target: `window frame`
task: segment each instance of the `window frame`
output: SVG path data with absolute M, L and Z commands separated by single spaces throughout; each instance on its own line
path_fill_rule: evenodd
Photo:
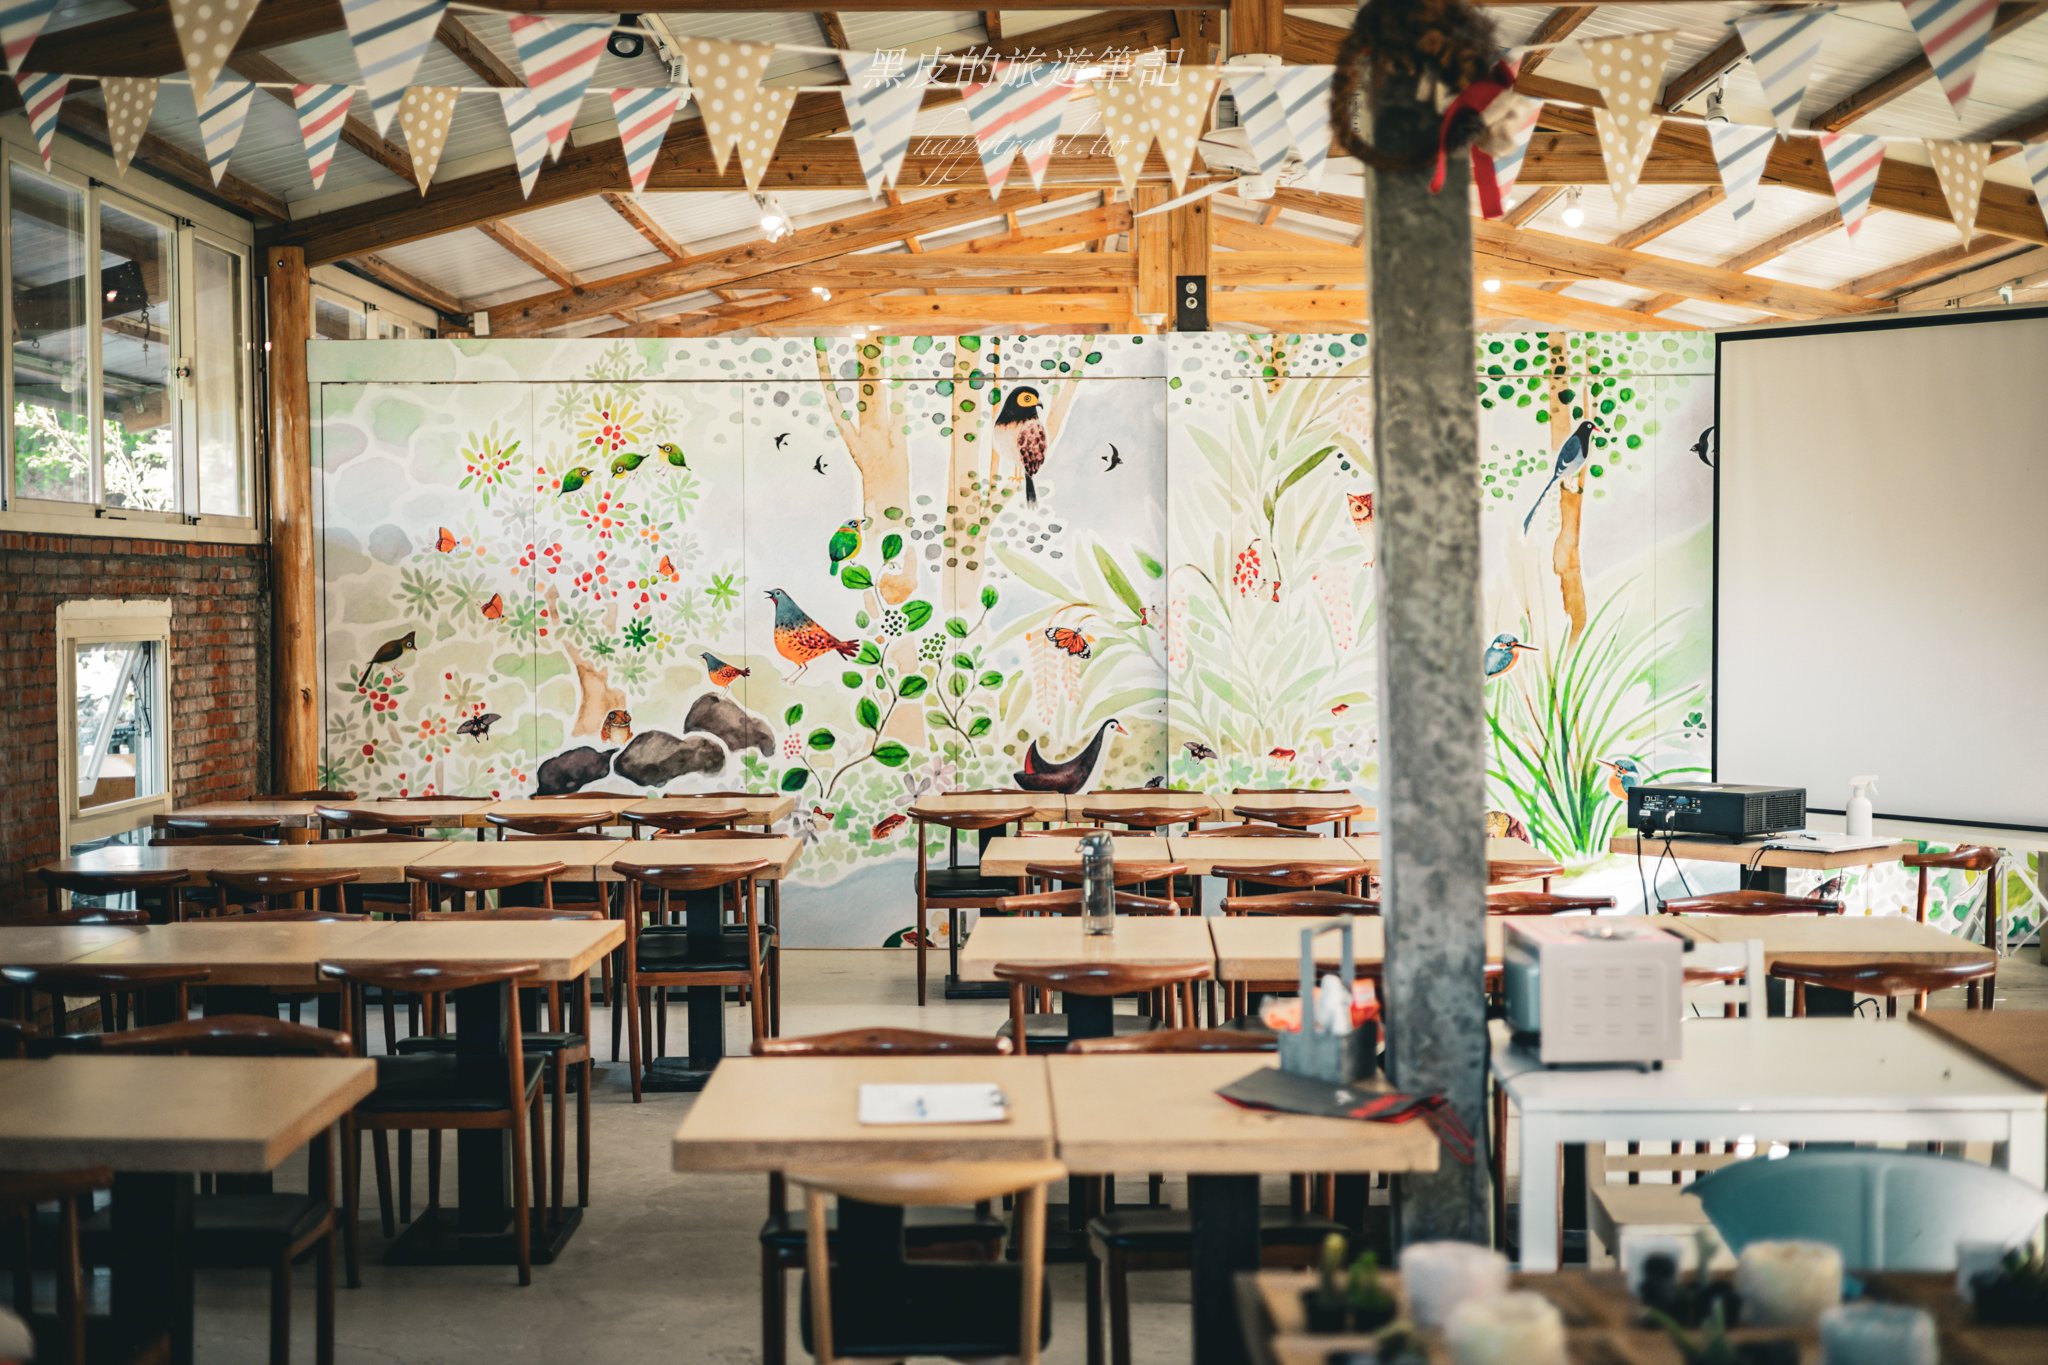
M 169 319 L 171 364 L 166 397 L 175 410 L 167 415 L 172 434 L 172 482 L 175 507 L 167 510 L 108 506 L 105 482 L 106 434 L 103 291 L 96 287 L 87 290 L 90 373 L 95 377 L 90 400 L 92 416 L 94 500 L 89 504 L 61 504 L 65 509 L 89 507 L 96 518 L 158 524 L 192 523 L 187 509 L 196 491 L 186 480 L 186 466 L 190 447 L 184 427 L 189 404 L 182 390 L 179 371 L 189 363 L 185 354 L 187 337 L 191 336 L 186 281 L 192 277 L 186 266 L 186 232 L 177 216 L 100 181 L 88 179 L 88 260 L 102 260 L 101 219 L 109 200 L 115 210 L 169 231 L 166 268 L 171 274 Z
M 181 478 L 188 479 L 191 499 L 188 524 L 236 527 L 255 531 L 262 488 L 260 451 L 256 441 L 257 337 L 255 327 L 255 249 L 252 243 L 240 242 L 196 222 L 181 234 L 181 269 L 193 285 L 181 294 L 187 338 L 200 335 L 197 254 L 201 245 L 234 257 L 241 264 L 243 341 L 240 357 L 240 422 L 249 437 L 244 471 L 245 511 L 239 515 L 203 512 L 200 499 L 198 434 L 199 418 L 198 386 L 203 380 L 196 344 L 185 347 L 179 361 L 182 371 L 174 377 L 179 388 L 182 414 Z
M 171 720 L 171 603 L 162 599 L 76 599 L 58 604 L 56 612 L 56 674 L 59 715 L 58 809 L 61 847 L 67 851 L 78 844 L 106 840 L 148 825 L 173 808 L 173 776 L 175 772 L 175 728 Z M 79 747 L 75 657 L 80 645 L 137 642 L 153 644 L 158 662 L 152 681 L 156 723 L 153 728 L 163 778 L 161 792 L 87 809 L 79 807 L 78 778 Z

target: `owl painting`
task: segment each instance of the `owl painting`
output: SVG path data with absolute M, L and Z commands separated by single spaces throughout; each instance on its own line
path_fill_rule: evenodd
M 1374 507 L 1374 495 L 1369 493 L 1346 493 L 1350 518 L 1365 548 L 1365 567 L 1372 567 L 1376 559 L 1376 543 L 1377 537 Z

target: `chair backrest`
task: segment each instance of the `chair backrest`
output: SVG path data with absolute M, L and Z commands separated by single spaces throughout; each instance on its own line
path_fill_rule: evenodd
M 358 793 L 352 790 L 330 789 L 312 789 L 301 791 L 267 794 L 254 799 L 265 801 L 297 801 L 336 802 L 353 801 L 358 799 Z
M 55 926 L 110 926 L 136 928 L 147 928 L 151 922 L 147 912 L 139 909 L 120 909 L 100 907 L 74 907 L 66 910 L 52 912 L 19 922 L 31 924 Z
M 1970 987 L 1995 975 L 1997 960 L 1988 958 L 1944 961 L 1866 960 L 1838 963 L 1816 963 L 1778 962 L 1771 967 L 1769 975 L 1795 984 L 1793 1014 L 1804 1015 L 1804 988 L 1814 986 L 1885 998 L 1887 1016 L 1896 1018 L 1898 997 L 1904 995 L 1926 996 L 1929 992 L 1958 987 Z
M 423 960 L 395 961 L 363 961 L 331 960 L 318 963 L 317 970 L 321 977 L 357 986 L 367 986 L 402 994 L 442 994 L 485 985 L 508 983 L 537 975 L 540 969 L 536 962 L 487 963 L 452 963 Z
M 1541 880 L 1547 887 L 1550 879 L 1564 874 L 1566 870 L 1562 865 L 1553 861 L 1517 860 L 1488 861 L 1488 882 L 1489 886 L 1511 884 L 1524 881 Z
M 317 909 L 321 890 L 334 889 L 334 904 L 340 906 L 340 887 L 360 881 L 360 873 L 353 869 L 297 869 L 249 872 L 217 870 L 208 872 L 208 880 L 216 890 L 216 911 L 227 914 L 235 905 L 256 902 L 269 910 L 281 899 L 309 896 L 311 906 Z
M 556 878 L 567 874 L 568 866 L 558 861 L 513 867 L 452 865 L 431 867 L 407 867 L 406 880 L 428 887 L 430 902 L 438 891 L 452 892 L 459 898 L 465 894 L 495 891 L 517 886 L 540 885 L 546 890 Z
M 1995 867 L 2002 856 L 2000 849 L 1978 845 L 1964 845 L 1944 851 L 1924 851 L 1906 855 L 1900 860 L 1905 867 L 1920 869 L 1950 869 L 1972 871 L 1985 871 Z
M 344 1057 L 352 1054 L 353 1042 L 348 1033 L 294 1023 L 266 1015 L 222 1015 L 141 1027 L 113 1033 L 76 1035 L 57 1040 L 56 1051 L 135 1055 L 273 1056 Z
M 1345 914 L 1378 915 L 1381 909 L 1380 901 L 1339 892 L 1309 890 L 1270 894 L 1225 897 L 1219 906 L 1224 915 L 1272 914 L 1277 915 L 1307 915 L 1325 917 Z
M 625 811 L 622 817 L 638 839 L 649 831 L 677 833 L 729 828 L 747 815 L 744 807 L 735 807 L 707 810 Z
M 431 817 L 424 814 L 399 814 L 352 808 L 322 807 L 315 808 L 314 817 L 323 834 L 343 836 L 362 833 L 386 833 L 398 831 L 422 831 L 432 823 Z
M 38 878 L 48 887 L 78 895 L 109 896 L 170 889 L 188 881 L 191 874 L 181 869 L 150 869 L 94 871 L 67 871 L 43 867 L 37 871 Z
M 209 978 L 208 969 L 156 964 L 104 965 L 92 968 L 75 963 L 37 967 L 8 967 L 0 970 L 0 979 L 30 994 L 49 995 L 52 1034 L 63 1032 L 64 998 L 95 997 L 102 1002 L 102 1028 L 122 1028 L 133 1022 L 166 1022 L 183 1018 L 188 1010 L 188 988 Z M 141 1019 L 142 1006 L 157 1004 L 160 1018 Z M 23 1018 L 35 1018 L 35 1010 L 24 1008 Z
M 246 846 L 250 847 L 277 846 L 281 841 L 277 838 L 266 838 L 243 834 L 208 834 L 204 835 L 153 835 L 150 840 L 150 847 L 201 846 Z
M 598 829 L 608 822 L 611 817 L 601 814 L 585 816 L 541 814 L 511 815 L 487 813 L 485 817 L 486 824 L 497 831 L 501 839 L 507 831 L 531 835 L 559 837 L 567 834 Z
M 938 825 L 957 832 L 980 832 L 1023 823 L 1036 818 L 1036 811 L 1031 805 L 993 809 L 952 811 L 933 811 L 913 807 L 909 813 L 918 823 Z
M 1201 811 L 1182 807 L 1162 805 L 1153 807 L 1118 807 L 1084 806 L 1080 813 L 1081 817 L 1099 824 L 1120 825 L 1136 829 L 1154 829 L 1190 823 L 1200 818 Z
M 1660 909 L 1667 914 L 1763 915 L 1812 915 L 1841 913 L 1843 902 L 1758 890 L 1740 890 L 1665 900 L 1660 903 Z
M 1732 943 L 1695 942 L 1693 949 L 1683 955 L 1683 999 L 1700 1016 L 1764 1018 L 1767 1014 L 1768 977 L 1763 941 L 1754 938 Z
M 1173 877 L 1186 876 L 1188 869 L 1185 864 L 1165 861 L 1151 862 L 1127 861 L 1113 863 L 1111 870 L 1112 883 L 1118 887 L 1170 882 Z M 1084 878 L 1082 862 L 1075 860 L 1058 862 L 1033 862 L 1025 864 L 1026 877 L 1065 886 L 1081 885 Z
M 281 821 L 274 817 L 232 815 L 174 814 L 164 817 L 162 827 L 173 835 L 191 836 L 240 834 L 269 839 L 280 838 L 282 829 Z
M 1802 1150 L 1777 1159 L 1751 1158 L 1701 1176 L 1687 1188 L 1700 1200 L 1719 1235 L 1734 1253 L 1756 1240 L 1813 1240 L 1836 1246 L 1848 1271 L 1953 1272 L 1959 1241 L 1987 1241 L 2012 1246 L 2032 1239 L 2048 1212 L 2048 1194 L 2026 1181 L 2000 1170 L 1951 1157 L 1880 1149 Z
M 429 793 L 406 796 L 387 796 L 374 798 L 381 802 L 438 803 L 461 802 L 477 802 L 491 799 L 485 796 L 475 794 Z
M 1012 1051 L 1010 1040 L 992 1035 L 957 1035 L 898 1028 L 876 1027 L 789 1038 L 757 1037 L 751 1046 L 754 1056 L 848 1056 L 863 1057 L 906 1056 L 1007 1055 Z
M 775 865 L 764 859 L 738 863 L 649 865 L 616 861 L 610 867 L 635 890 L 642 887 L 660 891 L 688 893 L 744 883 Z
M 1612 896 L 1557 894 L 1543 892 L 1498 892 L 1487 896 L 1487 914 L 1495 916 L 1542 916 L 1579 913 L 1596 913 L 1615 908 Z
M 1135 994 L 1210 978 L 1211 963 L 1149 964 L 1094 962 L 1055 964 L 1000 962 L 993 965 L 994 976 L 1017 987 L 1036 986 L 1066 993 L 1089 996 L 1111 996 Z
M 1286 827 L 1299 829 L 1321 824 L 1342 822 L 1363 815 L 1366 809 L 1362 804 L 1339 806 L 1322 806 L 1314 805 L 1270 807 L 1266 808 L 1232 807 L 1230 813 L 1248 821 L 1269 823 Z
M 191 921 L 196 924 L 242 924 L 267 922 L 288 923 L 348 923 L 365 924 L 374 922 L 370 914 L 311 908 L 282 908 L 202 917 Z
M 1039 838 L 1077 838 L 1095 834 L 1104 834 L 1114 836 L 1118 831 L 1102 825 L 1093 825 L 1024 830 L 1015 831 L 1018 837 Z
M 1259 1030 L 1182 1028 L 1178 1029 L 1160 1029 L 1138 1034 L 1071 1040 L 1066 1047 L 1069 1054 L 1139 1054 L 1271 1052 L 1277 1050 L 1277 1035 Z
M 1025 915 L 1079 915 L 1084 911 L 1084 892 L 1080 887 L 1062 890 L 1032 893 L 1000 898 L 994 906 L 1005 913 Z M 1119 915 L 1179 915 L 1181 906 L 1173 900 L 1117 891 L 1113 895 L 1115 913 Z
M 1323 837 L 1310 830 L 1273 824 L 1251 823 L 1230 825 L 1206 826 L 1188 831 L 1184 837 L 1193 838 L 1296 838 L 1313 839 Z
M 760 840 L 790 837 L 767 830 L 722 827 L 693 831 L 668 831 L 657 834 L 655 838 L 665 840 Z
M 1370 868 L 1363 863 L 1277 862 L 1260 864 L 1215 864 L 1210 875 L 1226 880 L 1235 887 L 1241 884 L 1276 887 L 1292 890 L 1306 890 L 1342 883 L 1364 883 L 1370 876 Z
M 533 906 L 516 906 L 456 912 L 436 911 L 419 914 L 415 921 L 425 923 L 468 923 L 499 922 L 592 921 L 607 918 L 603 911 L 592 908 Z

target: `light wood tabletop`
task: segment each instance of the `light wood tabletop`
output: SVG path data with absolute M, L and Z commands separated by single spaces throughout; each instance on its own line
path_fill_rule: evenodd
M 492 840 L 438 840 L 433 851 L 412 864 L 424 868 L 459 868 L 501 870 L 561 863 L 567 870 L 562 876 L 565 880 L 596 880 L 600 866 L 624 848 L 631 847 L 631 840 L 574 840 L 518 839 L 508 841 Z
M 1129 1055 L 1047 1057 L 1059 1157 L 1075 1174 L 1106 1174 L 1141 1170 L 1180 1174 L 1254 1174 L 1304 1171 L 1429 1171 L 1437 1168 L 1439 1141 L 1424 1123 L 1385 1124 L 1251 1110 L 1227 1102 L 1213 1092 L 1258 1067 L 1278 1065 L 1272 1054 Z
M 1003 836 L 992 840 L 981 850 L 980 867 L 985 875 L 998 878 L 1023 876 L 1025 867 L 1032 863 L 1073 863 L 1079 860 L 1079 837 L 1049 837 Z M 1112 835 L 1112 857 L 1119 863 L 1160 863 L 1175 861 L 1169 840 L 1155 835 Z
M 979 1057 L 788 1057 L 727 1059 L 694 1101 L 672 1141 L 672 1161 L 677 1171 L 770 1172 L 808 1166 L 857 1163 L 1044 1159 L 1054 1154 L 1053 1115 L 1043 1058 Z M 994 1083 L 1005 1092 L 1007 1117 L 994 1123 L 864 1126 L 858 1120 L 859 1091 L 864 1084 L 949 1084 Z
M 1324 864 L 1358 864 L 1364 861 L 1346 840 L 1330 836 L 1282 839 L 1254 837 L 1192 838 L 1178 835 L 1168 837 L 1173 861 L 1185 864 L 1192 875 L 1207 876 L 1216 865 L 1259 866 L 1293 862 Z
M 390 799 L 361 799 L 353 801 L 319 803 L 321 808 L 362 811 L 374 814 L 405 818 L 426 817 L 435 828 L 470 828 L 483 826 L 485 812 L 497 804 L 494 798 L 484 797 L 472 799 L 428 800 Z
M 64 1056 L 39 1061 L 0 1061 L 0 1169 L 45 1170 L 105 1165 L 119 1172 L 189 1173 L 200 1172 L 260 1173 L 270 1171 L 372 1091 L 376 1064 L 368 1059 Z
M 643 798 L 631 793 L 593 793 L 551 798 L 507 798 L 494 801 L 482 812 L 485 824 L 492 815 L 513 818 L 572 817 L 582 818 L 605 817 L 616 823 L 624 810 L 642 802 Z
M 1914 841 L 1900 841 L 1867 848 L 1838 850 L 1764 848 L 1761 841 L 1737 841 L 1679 837 L 1669 840 L 1669 855 L 1679 859 L 1780 869 L 1824 871 L 1894 862 L 1919 849 Z M 1662 835 L 1640 838 L 1634 832 L 1612 836 L 1609 852 L 1633 856 L 1640 851 L 1646 858 L 1664 854 L 1668 843 Z
M 18 921 L 0 921 L 0 967 L 41 967 L 61 965 L 144 934 L 147 929 L 110 926 L 73 926 L 41 924 L 30 919 Z
M 363 882 L 390 883 L 404 881 L 404 868 L 444 847 L 444 841 L 429 840 L 382 842 L 330 839 L 295 845 L 182 845 L 159 847 L 111 846 L 87 851 L 48 865 L 58 871 L 123 871 L 171 869 L 186 871 L 188 883 L 203 884 L 209 871 L 292 871 L 345 869 L 358 871 Z
M 1078 963 L 1115 963 L 1136 966 L 1210 965 L 1215 952 L 1202 917 L 1193 915 L 1119 916 L 1113 934 L 1086 935 L 1080 916 L 1006 917 L 982 916 L 960 952 L 960 977 L 967 981 L 995 981 L 994 965 L 1005 962 L 1047 965 Z
M 317 964 L 325 959 L 353 956 L 372 936 L 391 926 L 381 921 L 337 922 L 277 922 L 241 923 L 230 917 L 153 926 L 91 953 L 80 965 L 134 966 L 147 965 L 208 969 L 210 984 L 245 986 L 307 986 L 318 982 Z
M 174 817 L 222 817 L 270 819 L 287 828 L 303 828 L 312 824 L 314 811 L 324 804 L 318 801 L 289 799 L 281 800 L 254 799 L 250 800 L 211 802 L 177 809 L 154 817 L 153 827 L 160 830 Z
M 796 803 L 794 796 L 785 794 L 763 793 L 731 797 L 700 795 L 668 796 L 644 799 L 632 803 L 627 809 L 634 812 L 690 811 L 723 810 L 734 807 L 742 808 L 746 813 L 740 824 L 747 826 L 765 827 L 793 813 Z
M 1302 930 L 1321 921 L 1307 916 L 1236 915 L 1210 917 L 1205 921 L 1212 935 L 1218 980 L 1272 982 L 1295 980 L 1298 976 Z M 1383 920 L 1375 916 L 1357 916 L 1353 922 L 1354 961 L 1361 966 L 1374 966 L 1384 961 L 1385 941 Z M 1490 916 L 1485 925 L 1486 962 L 1490 965 L 1501 963 L 1504 946 L 1504 921 Z M 1333 970 L 1337 967 L 1342 941 L 1335 932 L 1318 937 L 1318 965 Z
M 1085 793 L 1066 798 L 1066 818 L 1072 823 L 1085 823 L 1089 809 L 1107 812 L 1163 808 L 1190 812 L 1196 819 L 1213 820 L 1222 816 L 1222 807 L 1217 797 L 1205 792 L 1162 789 L 1139 792 Z
M 1913 1012 L 1912 1022 L 1934 1030 L 1962 1048 L 2027 1083 L 2048 1092 L 2048 1010 L 1946 1010 Z
M 1556 861 L 1523 840 L 1500 837 L 1491 837 L 1486 840 L 1486 857 L 1489 863 L 1527 864 L 1533 866 L 1548 866 Z M 1359 858 L 1377 873 L 1384 858 L 1384 836 L 1377 834 L 1351 835 L 1347 841 Z
M 784 836 L 770 839 L 727 839 L 709 838 L 628 840 L 614 846 L 597 867 L 598 880 L 623 881 L 613 864 L 649 866 L 729 866 L 763 860 L 771 865 L 759 875 L 763 880 L 778 881 L 790 876 L 798 861 L 802 847 L 795 837 Z
M 1030 808 L 1034 821 L 1059 822 L 1065 819 L 1068 798 L 1058 793 L 1018 792 L 932 794 L 921 797 L 908 809 L 913 818 L 922 813 L 958 814 Z
M 1789 962 L 1807 965 L 1839 966 L 1880 959 L 1927 964 L 1991 960 L 1992 954 L 1980 944 L 1903 916 L 1833 916 L 1728 916 L 1694 915 L 1678 917 L 1692 932 L 1722 943 L 1740 943 L 1754 938 L 1762 941 L 1767 964 Z
M 590 971 L 607 953 L 623 944 L 624 924 L 616 920 L 525 921 L 481 921 L 475 922 L 383 923 L 372 933 L 330 955 L 333 959 L 360 962 L 437 961 L 480 965 L 532 961 L 538 965 L 536 979 L 544 981 L 573 981 Z

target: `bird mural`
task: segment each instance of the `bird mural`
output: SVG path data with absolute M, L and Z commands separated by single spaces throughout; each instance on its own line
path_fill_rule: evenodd
M 1026 504 L 1034 507 L 1037 502 L 1034 477 L 1044 466 L 1048 445 L 1048 435 L 1041 416 L 1039 391 L 1029 386 L 1019 386 L 1010 391 L 996 419 L 995 431 L 1002 444 L 1013 449 L 1024 472 Z
M 1607 783 L 1609 791 L 1618 799 L 1626 801 L 1629 791 L 1640 785 L 1644 778 L 1644 773 L 1636 760 L 1624 757 L 1610 760 L 1604 759 L 1595 760 L 1597 764 L 1610 770 Z
M 1699 460 L 1702 464 L 1711 469 L 1715 467 L 1713 460 L 1709 458 L 1710 452 L 1717 455 L 1717 444 L 1714 439 L 1718 426 L 1710 426 L 1703 430 L 1689 449 Z
M 671 466 L 684 469 L 688 468 L 685 452 L 676 444 L 668 442 L 657 443 L 656 448 Z
M 416 631 L 408 631 L 402 636 L 386 641 L 375 650 L 369 662 L 364 665 L 359 675 L 358 682 L 366 682 L 372 670 L 378 666 L 395 662 L 406 652 L 416 649 Z
M 1815 901 L 1831 901 L 1839 898 L 1845 886 L 1845 875 L 1837 874 L 1819 885 L 1812 892 L 1808 893 L 1807 899 Z
M 751 676 L 751 669 L 738 667 L 729 663 L 709 652 L 704 652 L 699 655 L 705 662 L 709 681 L 720 687 L 728 687 L 739 678 Z
M 864 518 L 848 518 L 831 536 L 828 547 L 829 562 L 828 571 L 834 577 L 839 575 L 841 563 L 858 555 L 862 545 L 862 528 L 865 523 Z
M 786 432 L 776 435 L 773 439 L 774 448 L 778 450 L 783 449 L 791 433 Z
M 840 639 L 812 618 L 781 588 L 768 590 L 766 596 L 775 603 L 774 640 L 777 652 L 798 667 L 785 681 L 792 682 L 801 677 L 811 661 L 829 652 L 836 652 L 844 658 L 853 658 L 858 651 L 857 643 Z
M 1105 458 L 1105 472 L 1121 467 L 1124 463 L 1115 444 L 1110 442 L 1109 453 Z
M 644 453 L 632 452 L 622 452 L 611 461 L 610 473 L 615 478 L 621 477 L 639 468 L 648 458 Z
M 1533 844 L 1533 840 L 1525 823 L 1519 818 L 1508 812 L 1496 809 L 1485 812 L 1485 830 L 1487 838 L 1509 838 Z
M 1597 425 L 1590 419 L 1582 421 L 1558 450 L 1550 478 L 1525 517 L 1524 527 L 1525 535 L 1529 530 L 1536 512 L 1551 489 L 1562 481 L 1576 477 L 1584 468 L 1591 452 L 1592 433 Z
M 1365 549 L 1365 566 L 1369 568 L 1374 566 L 1376 560 L 1377 532 L 1375 513 L 1374 494 L 1370 492 L 1361 494 L 1347 492 L 1345 496 L 1350 519 Z
M 503 717 L 496 713 L 483 712 L 460 723 L 457 728 L 457 734 L 469 736 L 479 742 L 488 737 L 491 726 Z
M 826 466 L 822 455 L 819 455 L 814 461 L 813 467 L 815 472 L 821 475 L 826 473 Z
M 590 478 L 592 471 L 589 467 L 579 466 L 566 471 L 561 478 L 558 496 L 564 496 L 577 491 L 584 487 Z
M 1087 745 L 1075 756 L 1063 762 L 1051 763 L 1044 759 L 1035 740 L 1028 746 L 1024 761 L 1024 769 L 1013 775 L 1018 788 L 1028 791 L 1074 795 L 1083 790 L 1089 783 L 1105 745 L 1106 736 L 1112 731 L 1118 734 L 1128 733 L 1115 717 L 1103 722 Z
M 1490 681 L 1511 671 L 1519 663 L 1521 652 L 1536 652 L 1537 647 L 1523 643 L 1514 634 L 1503 632 L 1495 636 L 1487 648 L 1484 657 L 1485 679 Z

